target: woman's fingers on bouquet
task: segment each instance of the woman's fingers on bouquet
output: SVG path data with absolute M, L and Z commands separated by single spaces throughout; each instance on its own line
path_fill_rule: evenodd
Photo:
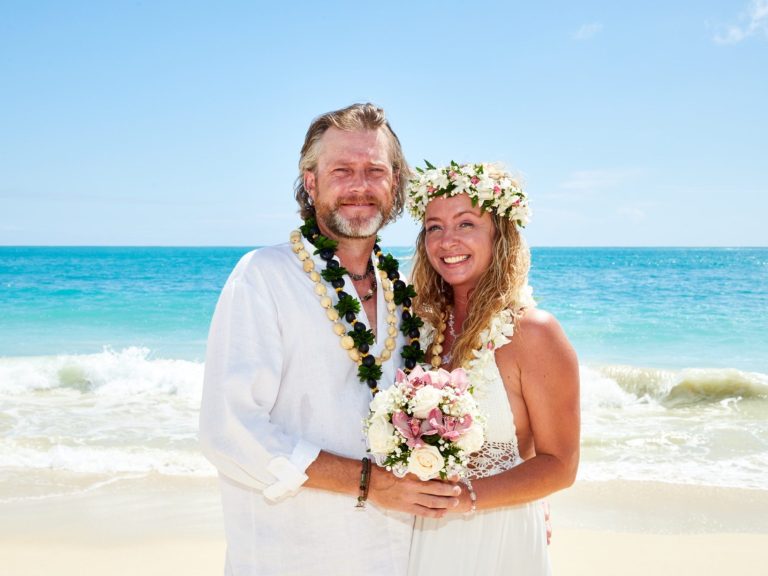
M 436 517 L 440 517 L 454 508 L 459 504 L 459 497 L 461 493 L 461 488 L 455 484 L 438 481 L 428 481 L 426 482 L 418 481 L 416 488 L 418 492 L 415 502 L 419 508 L 417 514 L 424 516 Z

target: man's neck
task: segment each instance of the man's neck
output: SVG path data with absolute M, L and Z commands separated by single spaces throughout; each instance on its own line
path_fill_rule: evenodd
M 361 274 L 365 273 L 376 240 L 375 236 L 363 238 L 347 238 L 339 237 L 330 233 L 321 226 L 320 227 L 321 233 L 327 237 L 337 241 L 336 255 L 345 268 L 355 274 Z
M 340 240 L 336 253 L 341 263 L 346 269 L 355 274 L 364 274 L 367 269 L 368 262 L 371 257 L 375 241 L 375 237 L 349 241 L 342 243 Z

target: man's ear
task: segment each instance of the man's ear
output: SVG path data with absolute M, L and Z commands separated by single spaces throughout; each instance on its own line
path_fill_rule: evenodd
M 303 184 L 304 188 L 314 203 L 315 199 L 316 189 L 316 180 L 314 172 L 308 170 L 304 172 L 303 179 Z

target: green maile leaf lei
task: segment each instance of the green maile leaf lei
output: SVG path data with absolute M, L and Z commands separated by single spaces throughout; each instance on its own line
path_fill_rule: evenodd
M 378 384 L 382 376 L 382 369 L 373 355 L 369 353 L 370 346 L 376 341 L 373 331 L 355 318 L 361 309 L 360 301 L 343 291 L 344 277 L 348 272 L 334 257 L 339 242 L 322 235 L 315 219 L 311 217 L 306 219 L 300 229 L 301 234 L 315 247 L 314 253 L 327 263 L 325 269 L 320 272 L 321 277 L 337 291 L 338 302 L 333 306 L 338 312 L 353 328 L 346 333 L 352 340 L 361 357 L 358 368 L 358 378 L 369 387 L 374 395 L 378 392 Z M 383 254 L 378 236 L 373 250 L 378 260 L 377 268 L 386 273 L 387 278 L 392 282 L 393 302 L 402 308 L 399 330 L 407 339 L 401 350 L 401 356 L 404 361 L 404 372 L 408 373 L 424 360 L 424 351 L 420 348 L 419 330 L 423 325 L 421 318 L 411 312 L 412 300 L 416 295 L 414 288 L 400 279 L 399 262 L 390 254 Z

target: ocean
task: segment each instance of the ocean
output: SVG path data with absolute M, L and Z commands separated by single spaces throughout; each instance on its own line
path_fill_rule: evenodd
M 232 268 L 248 248 L 172 248 L 0 247 L 0 502 L 80 492 L 123 479 L 152 476 L 184 478 L 214 476 L 214 470 L 198 452 L 196 433 L 208 324 L 220 290 Z M 534 248 L 530 282 L 540 306 L 556 315 L 579 353 L 582 381 L 582 459 L 578 479 L 596 481 L 619 479 L 747 488 L 768 489 L 768 303 L 768 248 Z M 392 248 L 408 270 L 411 249 Z

